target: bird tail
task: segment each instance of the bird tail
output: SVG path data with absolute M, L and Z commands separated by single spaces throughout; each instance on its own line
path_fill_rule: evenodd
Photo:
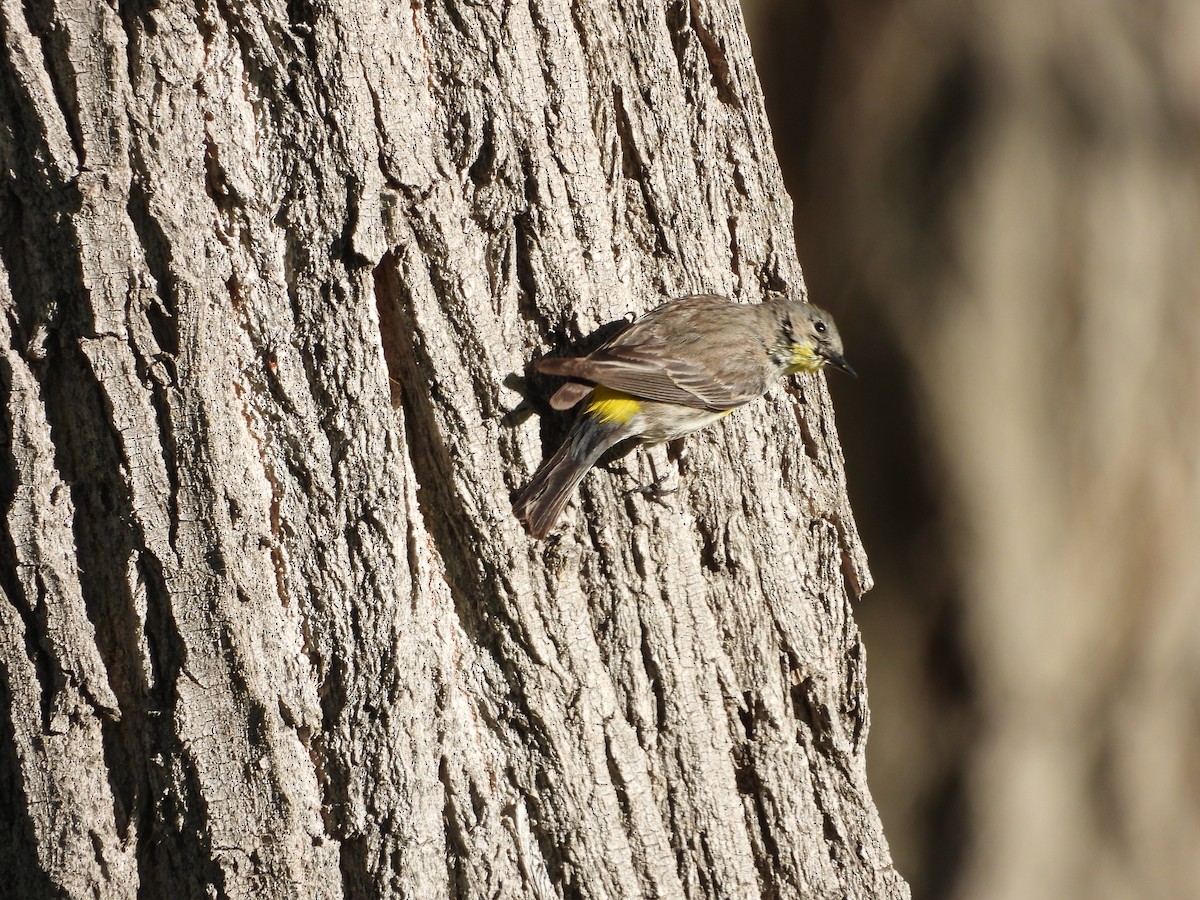
M 518 519 L 526 523 L 532 537 L 541 540 L 550 532 L 574 490 L 586 473 L 605 452 L 632 433 L 628 427 L 613 421 L 605 422 L 584 412 L 576 422 L 563 444 L 539 469 L 514 503 L 514 511 Z

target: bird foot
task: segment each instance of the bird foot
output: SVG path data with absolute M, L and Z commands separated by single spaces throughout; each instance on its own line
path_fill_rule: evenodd
M 670 507 L 665 498 L 678 492 L 678 488 L 665 488 L 664 486 L 669 476 L 665 475 L 657 478 L 650 484 L 636 487 L 626 493 L 631 494 L 635 493 L 643 495 L 650 501 L 664 507 Z

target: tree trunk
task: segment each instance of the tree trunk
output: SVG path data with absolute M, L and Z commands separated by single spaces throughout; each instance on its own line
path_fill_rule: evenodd
M 561 417 L 525 418 L 549 385 L 519 378 L 528 360 L 671 295 L 706 290 L 757 301 L 768 288 L 803 294 L 783 191 L 739 12 L 734 2 L 338 5 L 241 3 L 0 2 L 3 45 L 0 372 L 4 414 L 0 765 L 0 868 L 16 897 L 903 897 L 864 778 L 864 655 L 847 596 L 869 586 L 823 379 L 805 376 L 692 440 L 686 463 L 651 452 L 681 489 L 668 509 L 629 492 L 650 473 L 644 452 L 626 459 L 633 473 L 593 472 L 559 539 L 536 544 L 512 517 L 511 497 L 564 432 Z

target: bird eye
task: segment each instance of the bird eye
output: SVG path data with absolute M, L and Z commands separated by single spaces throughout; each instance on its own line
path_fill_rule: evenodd
M 825 334 L 827 331 L 827 327 L 824 322 L 820 321 L 816 321 L 814 325 L 815 331 L 820 334 Z

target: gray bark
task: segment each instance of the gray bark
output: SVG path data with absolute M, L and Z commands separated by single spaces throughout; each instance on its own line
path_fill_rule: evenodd
M 692 441 L 671 509 L 627 493 L 649 473 L 645 454 L 629 457 L 630 474 L 593 473 L 559 541 L 532 543 L 512 516 L 510 497 L 562 433 L 563 421 L 514 416 L 526 361 L 665 297 L 704 289 L 759 300 L 766 288 L 803 292 L 782 188 L 739 13 L 734 3 L 337 5 L 34 3 L 1 0 L 0 151 L 5 175 L 0 220 L 0 385 L 3 401 L 0 723 L 0 869 L 18 897 L 903 897 L 866 785 L 864 659 L 848 596 L 869 586 L 823 380 L 803 377 Z M 658 472 L 676 466 L 656 449 Z

